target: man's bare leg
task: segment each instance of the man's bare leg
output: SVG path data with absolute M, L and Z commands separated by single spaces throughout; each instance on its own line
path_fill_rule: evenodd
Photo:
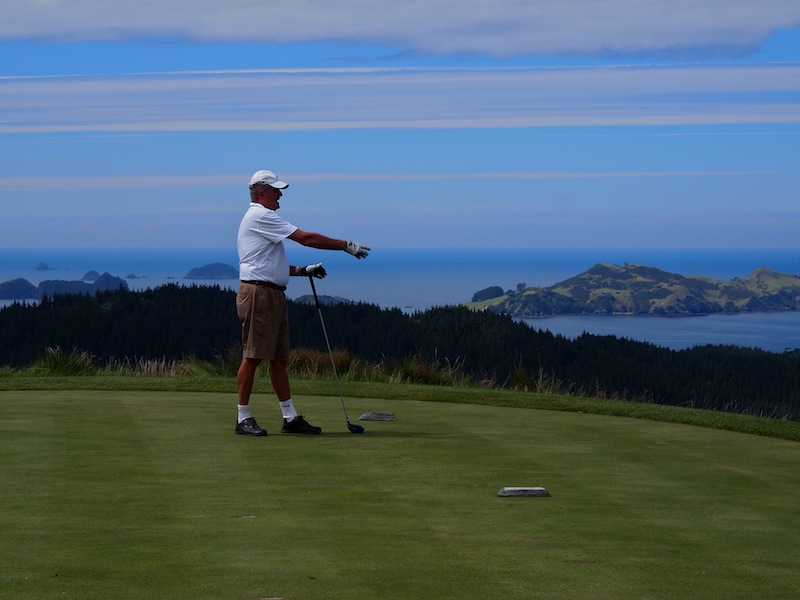
M 262 362 L 261 359 L 251 358 L 243 358 L 237 374 L 238 402 L 239 405 L 248 405 L 254 382 L 257 367 Z
M 270 377 L 272 385 L 279 402 L 285 401 L 291 399 L 291 392 L 289 379 L 287 370 L 288 360 L 286 357 L 279 359 L 275 359 L 270 362 Z

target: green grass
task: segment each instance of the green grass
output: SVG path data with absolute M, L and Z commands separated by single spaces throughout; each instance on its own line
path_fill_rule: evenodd
M 231 382 L 219 378 L 173 379 L 171 390 L 146 390 L 147 386 L 169 387 L 165 379 L 80 377 L 55 380 L 0 378 L 0 530 L 0 598 L 151 598 L 168 599 L 510 598 L 619 599 L 795 598 L 800 585 L 797 499 L 800 495 L 800 444 L 793 441 L 670 422 L 580 412 L 579 399 L 567 411 L 519 408 L 514 403 L 555 409 L 569 400 L 480 390 L 346 383 L 347 402 L 351 420 L 366 410 L 395 412 L 398 422 L 365 423 L 368 432 L 360 436 L 347 433 L 333 382 L 296 382 L 297 407 L 326 432 L 317 438 L 279 435 L 279 412 L 270 394 L 258 394 L 253 401 L 254 414 L 271 433 L 266 439 L 233 436 L 235 401 Z M 545 486 L 551 498 L 499 498 L 496 491 L 505 486 Z
M 343 380 L 347 395 L 398 400 L 418 400 L 438 402 L 475 404 L 596 414 L 687 424 L 791 440 L 800 441 L 800 422 L 717 411 L 711 411 L 622 400 L 595 398 L 556 393 L 539 393 L 461 385 L 444 386 L 366 381 Z M 4 374 L 0 369 L 0 390 L 54 390 L 151 391 L 230 392 L 235 389 L 234 377 L 200 375 L 190 376 L 159 376 L 104 374 L 88 376 L 33 376 L 29 372 L 21 373 L 9 370 Z M 334 380 L 319 375 L 311 379 L 292 378 L 292 388 L 295 394 L 339 396 Z

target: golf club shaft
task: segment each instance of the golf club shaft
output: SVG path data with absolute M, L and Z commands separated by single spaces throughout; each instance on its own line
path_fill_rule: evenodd
M 334 358 L 328 336 L 320 304 L 317 295 L 313 278 L 313 276 L 309 275 L 309 279 L 322 328 L 326 344 L 328 350 L 337 387 L 345 418 L 348 424 L 350 424 L 345 405 L 342 391 L 336 367 Z

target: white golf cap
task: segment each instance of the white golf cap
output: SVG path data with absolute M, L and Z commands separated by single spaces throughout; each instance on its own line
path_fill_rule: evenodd
M 250 181 L 249 187 L 252 187 L 257 184 L 268 185 L 275 188 L 282 189 L 288 187 L 288 184 L 279 180 L 274 172 L 267 170 L 258 170 L 252 177 Z

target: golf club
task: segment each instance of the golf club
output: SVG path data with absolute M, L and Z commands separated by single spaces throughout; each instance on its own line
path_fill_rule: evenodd
M 312 275 L 308 275 L 311 286 L 316 306 L 319 316 L 326 344 L 329 354 L 342 406 L 348 429 L 352 433 L 363 433 L 365 430 L 363 426 L 351 423 L 348 417 L 344 401 L 341 387 L 325 324 Z

